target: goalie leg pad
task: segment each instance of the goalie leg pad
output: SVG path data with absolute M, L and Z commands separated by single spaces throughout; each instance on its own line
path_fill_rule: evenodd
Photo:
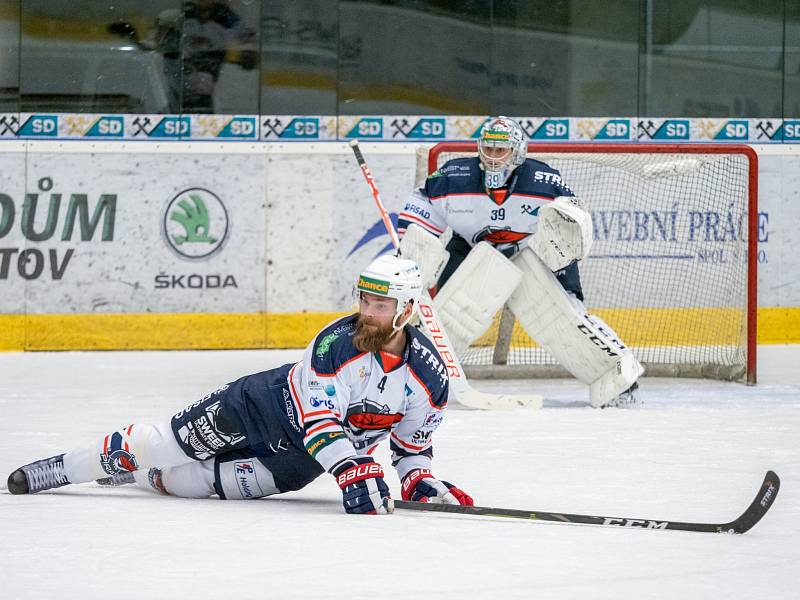
M 402 257 L 416 262 L 420 269 L 422 276 L 423 285 L 427 288 L 433 287 L 438 279 L 447 262 L 449 255 L 438 238 L 415 224 L 410 224 L 400 242 L 400 253 Z
M 434 303 L 456 355 L 462 355 L 471 343 L 487 330 L 496 312 L 500 309 L 519 283 L 523 273 L 510 260 L 488 243 L 480 242 L 472 250 L 436 296 Z
M 596 407 L 605 405 L 631 386 L 643 372 L 641 365 L 607 325 L 598 318 L 588 316 L 581 302 L 570 295 L 562 288 L 555 276 L 529 248 L 524 248 L 515 259 L 515 263 L 522 269 L 523 275 L 521 283 L 508 300 L 508 304 L 527 333 L 556 358 L 573 376 L 590 386 L 590 397 L 592 405 Z

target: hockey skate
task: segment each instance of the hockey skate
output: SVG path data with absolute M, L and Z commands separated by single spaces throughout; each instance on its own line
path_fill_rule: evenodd
M 31 494 L 50 489 L 61 487 L 70 483 L 64 473 L 63 454 L 33 462 L 16 470 L 9 476 L 7 481 L 8 491 L 12 494 Z
M 98 479 L 95 481 L 98 485 L 106 487 L 116 487 L 136 483 L 133 472 L 123 472 L 109 477 Z
M 638 389 L 638 382 L 634 382 L 630 387 L 601 408 L 613 407 L 623 409 L 637 408 L 643 406 L 643 401 L 638 397 L 636 393 Z
M 163 495 L 169 495 L 163 484 L 162 477 L 162 471 L 157 468 L 150 468 L 147 472 L 146 485 L 143 479 L 140 479 L 138 483 L 133 472 L 124 472 L 107 477 L 95 480 L 98 485 L 105 487 L 117 487 L 134 484 L 138 484 L 142 487 L 149 488 L 150 490 Z

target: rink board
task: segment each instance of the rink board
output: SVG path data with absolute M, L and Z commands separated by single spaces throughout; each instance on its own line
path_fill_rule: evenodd
M 85 141 L 0 141 L 0 329 L 0 350 L 194 348 L 275 348 L 304 346 L 323 324 L 352 308 L 351 284 L 360 268 L 390 244 L 349 148 L 343 143 L 91 142 Z M 800 203 L 787 201 L 785 190 L 800 189 L 800 148 L 792 145 L 759 146 L 759 343 L 800 343 L 800 254 L 800 231 L 788 225 L 800 220 Z M 646 325 L 658 320 L 681 335 L 673 343 L 712 343 L 735 342 L 718 338 L 724 323 L 732 321 L 725 309 L 703 305 L 664 309 L 654 294 L 649 306 L 598 309 L 631 345 L 656 343 L 641 333 Z M 417 143 L 366 143 L 361 144 L 389 212 L 398 214 L 413 184 Z M 696 271 L 707 275 L 716 267 L 707 259 L 734 260 L 732 240 L 697 241 L 694 246 Z M 728 326 L 722 337 L 737 337 L 741 328 Z
M 322 313 L 248 314 L 222 313 L 27 315 L 0 315 L 0 351 L 28 350 L 35 351 L 59 350 L 224 349 L 295 348 L 304 347 L 322 327 L 345 312 Z M 714 325 L 724 322 L 727 310 L 693 309 L 683 313 L 672 310 L 659 313 L 653 310 L 605 311 L 601 309 L 596 313 L 618 326 L 619 335 L 631 346 L 650 346 L 663 345 L 663 341 L 640 333 L 656 319 L 665 328 L 681 333 L 669 342 L 677 346 L 736 344 L 736 338 L 721 339 Z M 800 308 L 760 308 L 759 313 L 759 344 L 796 343 L 800 338 Z M 707 323 L 703 327 L 686 329 L 686 320 Z M 524 333 L 520 331 L 520 338 L 533 345 Z

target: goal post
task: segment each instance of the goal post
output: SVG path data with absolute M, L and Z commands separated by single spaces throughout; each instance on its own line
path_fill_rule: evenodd
M 594 238 L 591 254 L 579 264 L 586 307 L 606 320 L 633 350 L 651 376 L 685 376 L 756 382 L 758 194 L 758 164 L 756 152 L 747 145 L 710 144 L 598 143 L 529 143 L 527 155 L 560 171 L 563 181 L 585 202 L 593 220 Z M 472 377 L 549 377 L 567 374 L 546 351 L 536 345 L 507 310 L 498 312 L 493 327 L 466 351 L 462 361 Z M 476 142 L 441 142 L 418 156 L 417 176 L 433 173 L 449 159 L 477 154 Z

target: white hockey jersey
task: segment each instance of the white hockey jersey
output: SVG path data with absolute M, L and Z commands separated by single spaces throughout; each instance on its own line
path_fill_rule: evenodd
M 398 231 L 402 235 L 409 223 L 415 223 L 439 237 L 448 226 L 472 246 L 481 241 L 489 242 L 510 257 L 523 247 L 522 242 L 537 229 L 539 207 L 557 197 L 575 195 L 563 181 L 558 171 L 539 161 L 528 159 L 514 171 L 505 187 L 495 190 L 486 190 L 484 183 L 484 174 L 478 157 L 453 159 L 427 178 L 424 185 L 413 193 L 399 216 Z
M 446 369 L 436 349 L 424 335 L 411 326 L 404 327 L 408 342 L 402 357 L 384 353 L 361 353 L 353 344 L 357 315 L 352 315 L 335 321 L 324 328 L 306 349 L 302 361 L 292 367 L 288 376 L 292 400 L 304 434 L 303 442 L 309 454 L 328 471 L 344 458 L 371 453 L 382 439 L 389 437 L 393 463 L 401 479 L 414 468 L 430 468 L 432 453 L 432 435 L 441 422 L 449 391 Z

